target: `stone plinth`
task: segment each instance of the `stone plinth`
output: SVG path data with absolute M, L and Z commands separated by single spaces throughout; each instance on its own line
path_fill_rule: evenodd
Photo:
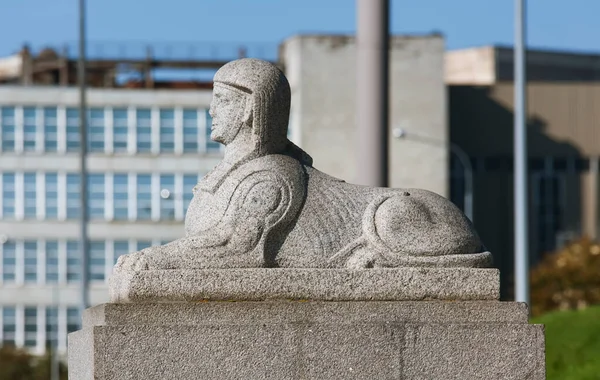
M 332 272 L 262 269 L 231 271 L 173 271 L 169 273 L 144 273 L 114 280 L 112 299 L 146 302 L 109 303 L 86 310 L 83 317 L 83 329 L 69 335 L 69 373 L 72 380 L 137 379 L 476 379 L 545 379 L 545 371 L 543 326 L 529 324 L 526 304 L 496 301 L 497 271 L 476 269 L 449 272 L 462 274 L 445 280 L 439 269 L 405 269 L 350 271 L 337 270 Z M 158 302 L 166 293 L 194 302 Z M 145 276 L 169 276 L 170 285 L 148 280 Z M 191 279 L 198 280 L 197 287 L 183 285 Z M 150 289 L 161 290 L 153 299 Z M 459 292 L 459 278 L 464 292 Z M 187 281 L 174 281 L 179 276 Z M 475 289 L 488 289 L 477 294 Z M 323 286 L 332 286 L 330 293 Z
M 111 302 L 172 302 L 214 300 L 256 301 L 281 299 L 288 300 L 361 301 L 374 300 L 383 301 L 432 300 L 494 300 L 499 298 L 499 271 L 495 269 L 471 268 L 409 268 L 352 270 L 344 269 L 276 269 L 256 268 L 251 269 L 195 270 L 155 270 L 115 273 L 111 279 L 110 294 Z

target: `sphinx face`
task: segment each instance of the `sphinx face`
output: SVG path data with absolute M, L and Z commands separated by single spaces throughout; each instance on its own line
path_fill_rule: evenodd
M 219 85 L 215 83 L 213 94 L 213 98 L 210 106 L 209 113 L 212 117 L 211 136 L 212 140 L 226 145 L 230 143 L 234 140 L 245 121 L 244 117 L 247 105 L 247 100 L 245 95 Z

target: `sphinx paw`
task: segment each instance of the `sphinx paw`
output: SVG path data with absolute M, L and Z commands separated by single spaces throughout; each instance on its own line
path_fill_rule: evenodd
M 153 269 L 157 269 L 155 264 L 155 260 L 151 259 L 157 254 L 160 247 L 150 247 L 139 251 L 120 256 L 117 261 L 114 267 L 114 271 L 141 271 Z

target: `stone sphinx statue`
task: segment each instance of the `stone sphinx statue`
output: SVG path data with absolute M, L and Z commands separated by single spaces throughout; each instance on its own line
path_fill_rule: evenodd
M 461 211 L 445 198 L 429 191 L 418 189 L 374 188 L 350 184 L 323 173 L 314 167 L 310 156 L 286 138 L 291 96 L 289 84 L 283 73 L 273 64 L 255 59 L 240 59 L 224 65 L 214 76 L 214 90 L 210 113 L 213 119 L 211 139 L 225 145 L 224 159 L 197 184 L 185 220 L 186 237 L 162 246 L 152 247 L 120 257 L 115 267 L 116 271 L 137 271 L 162 269 L 239 268 L 271 267 L 310 268 L 437 267 L 486 267 L 491 265 L 491 254 L 487 252 L 470 222 Z

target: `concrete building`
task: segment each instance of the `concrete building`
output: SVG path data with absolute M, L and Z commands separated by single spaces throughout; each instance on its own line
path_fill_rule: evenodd
M 530 243 L 531 263 L 535 264 L 544 254 L 561 247 L 567 240 L 583 235 L 598 238 L 600 234 L 600 190 L 599 186 L 600 124 L 600 55 L 583 54 L 537 50 L 529 50 L 527 54 L 527 83 L 530 210 Z M 450 140 L 461 147 L 470 156 L 474 172 L 474 222 L 484 241 L 495 255 L 496 264 L 501 270 L 504 297 L 511 297 L 513 277 L 513 83 L 512 50 L 504 47 L 484 47 L 446 53 L 446 77 L 449 93 Z M 451 199 L 461 206 L 464 179 L 462 167 L 454 159 L 451 168 Z
M 79 275 L 79 153 L 78 90 L 71 87 L 48 87 L 10 86 L 0 88 L 0 233 L 2 237 L 0 271 L 0 340 L 41 353 L 50 342 L 62 351 L 66 350 L 66 333 L 78 328 Z M 201 176 L 217 164 L 221 156 L 221 146 L 209 140 L 211 119 L 207 112 L 211 98 L 210 90 L 162 91 L 103 89 L 90 89 L 88 93 L 89 111 L 89 151 L 88 168 L 91 304 L 106 302 L 108 298 L 106 281 L 118 256 L 152 245 L 164 243 L 183 236 L 184 214 L 192 195 L 191 190 Z
M 283 43 L 281 50 L 281 63 L 284 68 L 292 89 L 292 101 L 290 123 L 293 141 L 311 154 L 318 169 L 350 182 L 356 180 L 354 149 L 356 124 L 356 44 L 354 36 L 330 36 L 302 35 L 290 38 Z M 439 35 L 393 36 L 390 42 L 390 135 L 393 128 L 400 127 L 422 139 L 400 140 L 389 138 L 389 186 L 425 188 L 445 196 L 449 195 L 448 178 L 448 155 L 447 95 L 444 80 L 444 38 Z

